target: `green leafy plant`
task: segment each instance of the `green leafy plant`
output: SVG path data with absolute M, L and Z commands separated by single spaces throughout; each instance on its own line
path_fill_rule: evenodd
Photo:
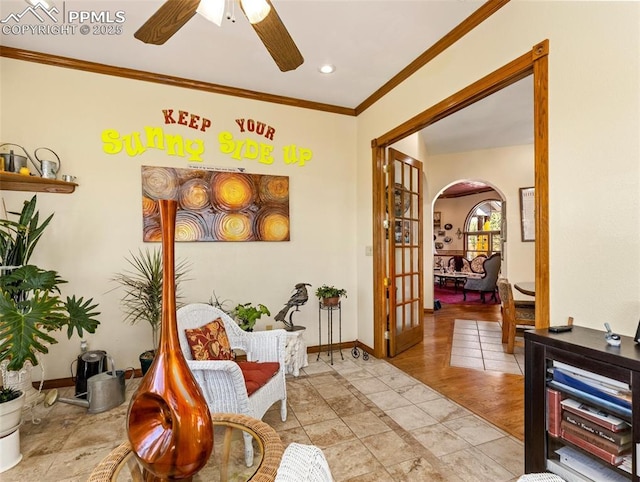
M 120 273 L 116 274 L 112 280 L 120 284 L 124 289 L 124 294 L 121 299 L 121 304 L 125 316 L 125 320 L 131 324 L 135 324 L 140 321 L 147 321 L 152 329 L 153 348 L 157 349 L 162 313 L 162 291 L 163 279 L 162 254 L 161 249 L 148 250 L 139 250 L 137 255 L 130 252 L 129 258 L 125 258 L 130 268 Z M 188 263 L 184 259 L 175 265 L 176 303 L 179 308 L 183 304 L 179 301 L 183 298 L 179 292 L 180 284 L 185 278 L 189 268 Z
M 33 252 L 45 229 L 53 217 L 53 213 L 39 225 L 39 213 L 36 209 L 37 199 L 35 195 L 29 201 L 25 201 L 23 208 L 21 212 L 9 212 L 8 214 L 20 217 L 17 221 L 6 219 L 0 219 L 0 262 L 3 267 L 19 266 L 27 264 Z
M 316 289 L 315 295 L 320 299 L 332 298 L 339 297 L 337 298 L 343 297 L 347 298 L 347 290 L 343 289 L 336 288 L 335 286 L 331 286 L 324 284 Z
M 255 306 L 251 303 L 245 303 L 243 304 L 239 304 L 232 310 L 231 315 L 237 322 L 241 329 L 248 331 L 252 331 L 258 319 L 260 319 L 262 315 L 270 316 L 270 311 L 264 304 L 258 304 Z
M 11 387 L 4 387 L 0 389 L 0 404 L 8 402 L 14 400 L 18 398 L 22 395 L 22 391 Z
M 101 313 L 94 311 L 98 305 L 93 303 L 93 299 L 77 298 L 73 296 L 62 299 L 59 285 L 66 283 L 55 271 L 42 269 L 37 266 L 28 264 L 30 258 L 47 225 L 51 220 L 53 214 L 40 224 L 39 213 L 36 209 L 37 199 L 35 195 L 31 200 L 24 203 L 21 213 L 11 212 L 7 214 L 19 216 L 18 222 L 8 219 L 0 220 L 0 255 L 3 265 L 3 272 L 0 278 L 0 361 L 8 360 L 7 370 L 20 370 L 28 359 L 34 366 L 38 364 L 36 353 L 48 354 L 48 345 L 58 343 L 51 333 L 66 328 L 68 339 L 76 332 L 81 338 L 84 332 L 94 333 L 100 322 L 95 317 Z

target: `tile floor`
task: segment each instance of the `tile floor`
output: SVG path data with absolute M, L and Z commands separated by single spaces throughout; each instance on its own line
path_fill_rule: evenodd
M 463 367 L 487 371 L 524 375 L 524 351 L 522 347 L 516 346 L 512 355 L 505 352 L 506 346 L 502 344 L 501 323 L 490 321 L 467 320 L 455 319 L 453 339 L 450 361 L 450 366 Z
M 297 378 L 287 378 L 289 413 L 287 422 L 280 421 L 277 405 L 265 415 L 264 420 L 276 429 L 285 445 L 292 442 L 315 444 L 323 449 L 336 481 L 477 481 L 485 482 L 516 481 L 523 472 L 523 446 L 521 442 L 503 432 L 384 361 L 371 357 L 365 361 L 362 357 L 355 359 L 345 350 L 345 360 L 335 361 L 331 367 L 325 353 L 318 362 L 315 355 L 309 357 L 309 364 Z M 43 420 L 37 426 L 26 420 L 21 427 L 23 462 L 0 475 L 1 482 L 48 481 L 85 481 L 94 466 L 125 438 L 126 403 L 102 414 L 89 415 L 84 408 L 61 403 L 49 408 L 38 406 L 35 413 Z M 128 381 L 127 396 L 132 393 L 139 379 Z M 74 390 L 70 386 L 62 395 L 71 396 Z

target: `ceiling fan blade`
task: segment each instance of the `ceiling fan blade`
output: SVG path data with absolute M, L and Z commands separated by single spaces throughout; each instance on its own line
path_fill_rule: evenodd
M 134 37 L 146 43 L 159 45 L 163 44 L 170 38 L 195 15 L 199 4 L 201 0 L 168 0 L 135 32 Z
M 267 16 L 261 21 L 257 23 L 251 24 L 279 68 L 283 72 L 294 70 L 301 65 L 304 61 L 303 57 L 283 23 L 270 0 L 265 0 L 271 8 Z M 248 17 L 241 0 L 240 5 L 244 13 Z

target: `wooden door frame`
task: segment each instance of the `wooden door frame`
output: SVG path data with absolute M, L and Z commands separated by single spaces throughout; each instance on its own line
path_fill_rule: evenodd
M 528 76 L 533 74 L 534 118 L 534 168 L 536 245 L 535 250 L 536 316 L 536 329 L 549 327 L 550 309 L 549 274 L 548 182 L 548 66 L 549 44 L 548 39 L 537 44 L 530 51 L 438 103 L 381 136 L 371 141 L 372 152 L 373 230 L 373 281 L 374 357 L 387 358 L 385 338 L 386 325 L 385 260 L 385 230 L 383 224 L 385 213 L 384 165 L 386 148 L 408 136 Z

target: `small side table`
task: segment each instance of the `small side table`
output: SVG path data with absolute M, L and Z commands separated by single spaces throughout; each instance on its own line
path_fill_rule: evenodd
M 300 368 L 308 366 L 307 345 L 303 337 L 304 329 L 291 331 L 286 330 L 285 355 L 285 373 L 290 374 L 296 377 L 299 376 Z
M 330 357 L 330 364 L 333 365 L 333 318 L 334 312 L 338 312 L 339 332 L 339 342 L 338 347 L 342 361 L 344 358 L 341 349 L 341 302 L 334 306 L 325 306 L 320 300 L 319 305 L 319 349 L 317 357 L 319 361 L 322 350 L 322 328 L 321 330 L 322 322 L 322 312 L 326 313 L 328 332 L 327 339 L 328 337 L 327 354 Z

